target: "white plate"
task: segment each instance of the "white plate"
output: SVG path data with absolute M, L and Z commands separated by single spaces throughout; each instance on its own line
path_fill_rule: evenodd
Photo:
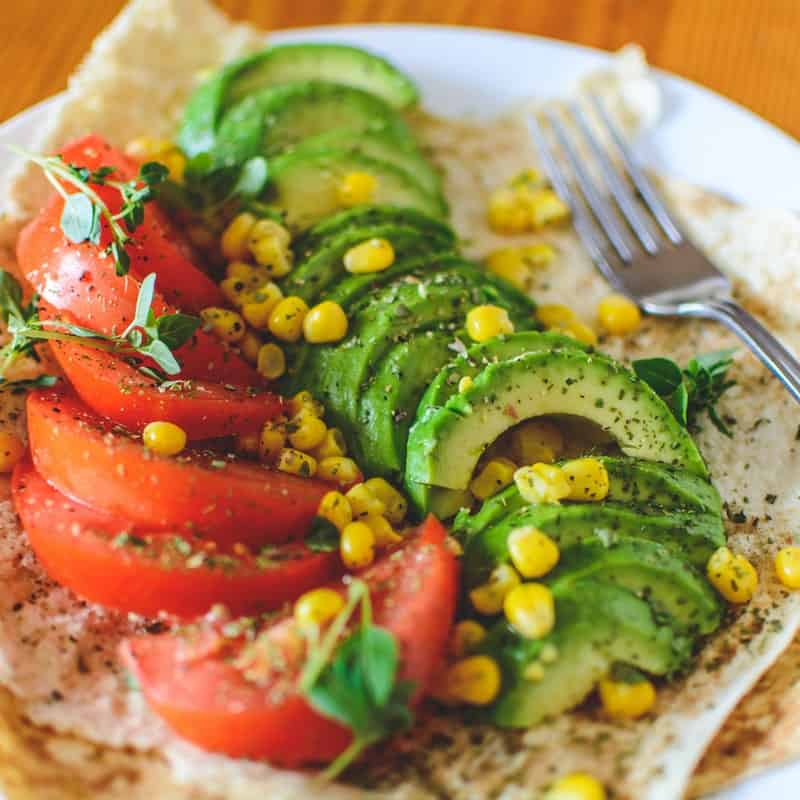
M 581 75 L 602 65 L 608 57 L 604 52 L 537 37 L 486 30 L 439 26 L 409 25 L 362 25 L 299 29 L 272 34 L 271 42 L 312 40 L 346 42 L 379 52 L 410 73 L 422 86 L 425 108 L 441 115 L 490 116 L 524 98 L 556 96 L 568 90 Z M 702 87 L 664 72 L 657 73 L 667 101 L 667 115 L 654 133 L 637 145 L 642 161 L 661 171 L 676 175 L 750 205 L 778 206 L 800 211 L 800 144 L 747 110 Z M 800 763 L 743 783 L 733 791 L 715 796 L 715 800 L 739 800 L 767 797 L 777 800 L 796 799 L 800 775 Z M 0 127 L 0 142 L 24 145 L 60 100 L 56 97 L 32 107 Z M 0 150 L 0 175 L 10 163 L 7 153 Z

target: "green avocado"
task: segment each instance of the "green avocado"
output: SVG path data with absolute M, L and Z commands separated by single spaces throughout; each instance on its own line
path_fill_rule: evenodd
M 486 366 L 475 378 L 471 388 L 450 397 L 442 407 L 422 408 L 409 436 L 405 486 L 418 508 L 425 512 L 426 496 L 419 484 L 454 489 L 466 489 L 480 456 L 501 434 L 523 420 L 547 414 L 568 414 L 588 419 L 615 438 L 622 452 L 633 457 L 676 465 L 702 477 L 707 477 L 707 469 L 689 433 L 680 425 L 662 399 L 628 369 L 608 358 L 572 349 L 562 349 L 549 352 L 533 352 Z
M 691 655 L 691 639 L 677 632 L 670 625 L 660 625 L 648 604 L 620 586 L 598 579 L 556 582 L 552 587 L 555 602 L 556 624 L 552 632 L 542 639 L 532 640 L 521 638 L 503 620 L 496 623 L 480 646 L 480 651 L 491 655 L 501 665 L 502 689 L 495 703 L 478 712 L 481 718 L 503 727 L 530 727 L 546 718 L 572 708 L 584 700 L 614 663 L 623 663 L 656 675 L 667 675 L 684 668 Z M 525 671 L 536 661 L 543 671 L 535 680 L 525 676 Z M 538 659 L 547 645 L 556 660 Z

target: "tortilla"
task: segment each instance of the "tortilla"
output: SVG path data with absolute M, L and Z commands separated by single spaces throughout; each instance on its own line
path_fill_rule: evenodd
M 8 503 L 0 503 L 0 579 L 5 588 L 0 613 L 0 758 L 0 775 L 10 800 L 20 798 L 189 799 L 389 797 L 396 798 L 523 798 L 564 772 L 585 768 L 613 787 L 616 799 L 673 800 L 683 795 L 695 765 L 734 707 L 793 639 L 800 622 L 800 595 L 792 595 L 775 582 L 772 562 L 775 549 L 793 540 L 792 525 L 799 511 L 800 453 L 794 437 L 800 426 L 800 410 L 779 383 L 740 345 L 733 374 L 739 383 L 722 400 L 721 411 L 737 420 L 732 440 L 707 424 L 697 439 L 728 508 L 731 545 L 753 559 L 763 582 L 758 594 L 705 648 L 694 671 L 679 683 L 660 689 L 655 714 L 635 723 L 610 723 L 591 703 L 548 724 L 518 732 L 466 725 L 456 715 L 425 707 L 415 730 L 352 768 L 341 785 L 318 786 L 310 775 L 204 753 L 175 737 L 128 686 L 115 654 L 119 639 L 154 622 L 110 612 L 83 602 L 48 580 L 32 555 Z M 95 129 L 119 146 L 137 134 L 168 135 L 181 104 L 196 82 L 197 72 L 257 46 L 262 36 L 246 26 L 233 25 L 200 0 L 135 0 L 98 40 L 70 85 L 66 103 L 35 148 L 52 148 L 71 137 Z M 789 213 L 739 209 L 691 187 L 669 181 L 670 199 L 694 237 L 736 281 L 740 299 L 794 347 L 800 346 L 800 222 Z M 474 257 L 510 242 L 489 232 L 484 218 L 487 191 L 536 161 L 519 116 L 489 124 L 436 120 L 419 115 L 414 124 L 443 169 L 455 224 Z M 538 275 L 531 293 L 541 302 L 567 301 L 588 321 L 607 288 L 568 229 L 513 240 L 548 240 L 558 249 L 558 259 Z M 664 353 L 682 362 L 692 355 L 736 344 L 720 327 L 707 323 L 647 319 L 634 337 L 604 342 L 602 348 L 623 359 Z M 749 733 L 746 722 L 766 703 L 777 716 L 777 702 L 791 678 L 770 674 L 763 690 L 756 690 L 733 727 L 723 729 L 692 789 L 707 791 L 730 779 L 734 766 L 727 756 Z M 0 236 L 0 246 L 9 258 L 19 221 L 39 208 L 42 186 L 27 173 L 15 179 Z M 797 753 L 798 738 L 781 740 L 781 748 L 765 736 L 748 764 L 753 769 Z M 21 426 L 20 399 L 11 397 L 4 417 Z

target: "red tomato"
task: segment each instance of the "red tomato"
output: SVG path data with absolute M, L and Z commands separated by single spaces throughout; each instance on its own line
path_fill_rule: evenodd
M 241 649 L 241 640 L 232 641 L 206 627 L 193 628 L 187 637 L 168 635 L 135 638 L 123 644 L 123 660 L 135 674 L 149 703 L 179 735 L 206 749 L 238 757 L 261 758 L 289 768 L 328 761 L 339 755 L 352 739 L 347 728 L 317 712 L 297 692 L 296 687 L 304 652 L 290 619 L 269 627 L 264 651 L 279 653 L 274 674 L 261 684 L 246 679 L 233 662 Z M 428 517 L 419 534 L 398 551 L 386 556 L 360 575 L 370 586 L 374 609 L 374 623 L 393 632 L 401 651 L 401 677 L 417 682 L 420 697 L 441 662 L 455 611 L 458 570 L 456 559 L 446 544 L 446 533 L 436 518 Z
M 239 542 L 256 548 L 303 537 L 328 487 L 325 483 L 272 470 L 253 462 L 231 460 L 216 451 L 188 450 L 176 457 L 161 457 L 145 449 L 139 438 L 96 415 L 67 390 L 53 389 L 30 392 L 27 402 L 29 437 L 34 463 L 40 474 L 63 494 L 154 531 L 187 532 L 203 535 L 225 548 Z
M 145 205 L 144 220 L 132 235 L 134 241 L 126 248 L 131 261 L 130 268 L 132 274 L 140 281 L 151 272 L 156 272 L 159 290 L 168 302 L 187 311 L 198 312 L 204 308 L 224 304 L 225 300 L 218 286 L 210 277 L 191 262 L 191 250 L 180 238 L 163 212 L 151 202 Z M 94 170 L 106 165 L 116 169 L 108 179 L 123 182 L 135 179 L 139 165 L 96 134 L 91 134 L 65 145 L 60 154 L 67 163 Z M 93 185 L 114 214 L 118 213 L 122 204 L 120 194 L 116 189 Z M 67 191 L 74 191 L 73 187 L 66 185 Z
M 122 611 L 152 616 L 161 611 L 187 618 L 207 612 L 216 603 L 224 603 L 234 614 L 255 614 L 279 608 L 315 586 L 335 579 L 341 571 L 337 553 L 313 553 L 300 543 L 290 543 L 269 549 L 260 560 L 248 552 L 221 554 L 207 542 L 188 536 L 143 533 L 125 520 L 74 502 L 48 484 L 27 460 L 15 467 L 12 483 L 13 502 L 36 555 L 52 578 L 86 599 Z

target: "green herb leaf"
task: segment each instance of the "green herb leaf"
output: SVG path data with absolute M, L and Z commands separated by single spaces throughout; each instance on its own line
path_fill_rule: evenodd
M 256 156 L 246 161 L 242 166 L 241 170 L 232 190 L 232 194 L 248 198 L 258 196 L 262 191 L 268 179 L 268 167 L 267 160 L 262 156 Z
M 323 517 L 317 516 L 312 519 L 309 531 L 305 537 L 304 542 L 308 548 L 314 552 L 330 552 L 338 550 L 339 546 L 340 536 L 338 529 L 328 520 Z
M 174 375 L 180 373 L 180 365 L 167 345 L 163 342 L 157 339 L 153 339 L 147 344 L 139 348 L 138 352 L 143 355 L 149 356 L 167 375 Z
M 67 238 L 74 243 L 89 241 L 95 244 L 99 243 L 100 235 L 100 217 L 96 206 L 86 194 L 76 193 L 68 196 L 65 200 L 60 222 L 62 230 Z
M 398 648 L 394 637 L 384 629 L 371 625 L 362 629 L 361 634 L 360 648 L 361 668 L 363 672 L 365 685 L 372 697 L 378 705 L 385 705 L 389 700 L 395 681 L 398 662 Z
M 610 677 L 612 681 L 620 683 L 632 684 L 644 683 L 647 679 L 644 674 L 634 667 L 621 662 L 615 662 L 610 671 Z
M 672 394 L 682 382 L 682 373 L 677 364 L 669 359 L 659 357 L 637 360 L 632 363 L 635 374 L 642 380 L 651 386 L 656 393 L 663 397 Z
M 56 384 L 59 378 L 56 376 L 44 374 L 32 379 L 24 379 L 13 381 L 9 381 L 4 378 L 0 377 L 0 391 L 9 391 L 14 392 L 27 391 L 36 388 L 49 388 Z
M 139 172 L 140 178 L 149 186 L 154 186 L 159 184 L 166 180 L 169 174 L 168 168 L 162 163 L 151 161 L 141 165 Z
M 201 324 L 200 318 L 180 313 L 175 313 L 162 316 L 156 319 L 156 328 L 159 340 L 171 350 L 176 350 L 190 340 Z

